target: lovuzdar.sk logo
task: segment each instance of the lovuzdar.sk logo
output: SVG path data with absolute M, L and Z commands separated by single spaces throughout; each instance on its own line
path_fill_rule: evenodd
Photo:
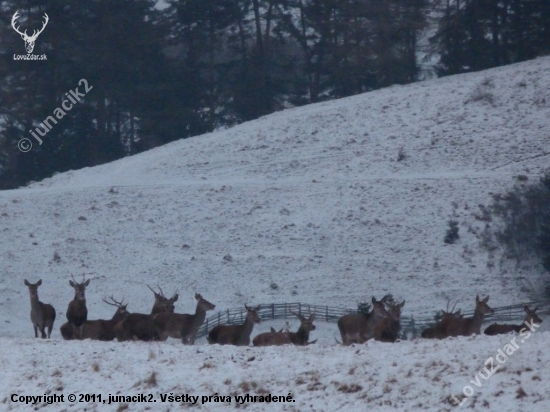
M 45 19 L 42 26 L 41 30 L 34 30 L 32 35 L 27 35 L 27 30 L 21 32 L 18 27 L 16 27 L 17 20 L 19 17 L 19 11 L 16 11 L 12 18 L 11 24 L 14 30 L 19 34 L 20 34 L 25 43 L 25 48 L 27 52 L 27 55 L 18 55 L 14 54 L 14 60 L 47 60 L 46 54 L 40 55 L 36 55 L 32 54 L 34 49 L 35 43 L 38 37 L 42 32 L 45 28 L 48 23 L 49 19 L 48 15 L 45 12 L 43 18 Z

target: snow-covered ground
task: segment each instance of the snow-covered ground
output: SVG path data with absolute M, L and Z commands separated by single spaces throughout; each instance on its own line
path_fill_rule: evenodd
M 154 299 L 146 286 L 159 284 L 168 295 L 179 289 L 178 313 L 193 312 L 195 290 L 222 310 L 255 303 L 296 302 L 354 308 L 358 302 L 389 293 L 406 302 L 402 315 L 430 316 L 452 299 L 464 310 L 473 310 L 475 295 L 490 295 L 490 306 L 510 305 L 541 296 L 540 269 L 536 266 L 517 268 L 478 247 L 484 226 L 479 205 L 489 203 L 492 195 L 519 183 L 518 174 L 535 180 L 550 163 L 550 57 L 473 74 L 449 77 L 280 112 L 234 128 L 184 140 L 102 166 L 65 173 L 19 190 L 0 192 L 0 256 L 2 260 L 0 298 L 0 411 L 22 407 L 10 399 L 11 394 L 34 395 L 49 393 L 154 394 L 157 404 L 129 403 L 129 410 L 180 410 L 179 405 L 160 402 L 160 394 L 221 395 L 252 394 L 293 395 L 294 403 L 248 404 L 247 410 L 454 410 L 450 395 L 458 395 L 511 336 L 463 338 L 439 342 L 417 341 L 343 348 L 335 345 L 336 325 L 319 322 L 311 337 L 319 343 L 305 348 L 225 348 L 206 346 L 203 340 L 190 349 L 175 341 L 149 344 L 133 343 L 63 342 L 58 331 L 73 293 L 68 283 L 71 275 L 92 279 L 86 293 L 90 319 L 111 317 L 113 309 L 100 301 L 106 294 L 126 299 L 132 312 L 149 312 Z M 549 410 L 547 353 L 549 320 L 491 377 L 461 407 L 497 411 Z M 34 282 L 42 278 L 39 297 L 56 308 L 57 320 L 51 341 L 34 340 L 29 316 L 29 296 L 23 280 Z M 451 217 L 460 223 L 460 240 L 452 246 L 442 242 Z M 92 403 L 47 406 L 46 410 L 95 410 Z M 282 321 L 264 324 L 252 333 L 284 326 Z M 196 409 L 230 408 L 208 402 Z M 117 402 L 110 410 L 123 410 Z

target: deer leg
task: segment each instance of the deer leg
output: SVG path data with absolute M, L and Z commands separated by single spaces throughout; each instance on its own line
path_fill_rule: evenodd
M 35 334 L 35 338 L 38 338 L 38 330 L 36 326 L 37 325 L 33 325 L 34 330 Z
M 40 327 L 41 334 L 41 338 L 44 339 L 46 338 L 45 327 L 46 326 L 42 325 Z

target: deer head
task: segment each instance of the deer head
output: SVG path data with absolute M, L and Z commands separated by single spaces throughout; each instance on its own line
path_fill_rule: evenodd
M 86 280 L 81 283 L 76 282 L 73 275 L 72 277 L 73 280 L 69 280 L 70 286 L 74 288 L 75 292 L 75 300 L 85 300 L 85 290 L 88 285 L 89 285 L 90 279 Z
M 14 30 L 19 34 L 20 34 L 25 43 L 25 47 L 28 54 L 32 53 L 34 48 L 36 39 L 46 26 L 49 20 L 48 14 L 44 13 L 44 18 L 45 20 L 41 29 L 39 30 L 33 30 L 33 34 L 29 37 L 26 33 L 26 29 L 24 32 L 19 31 L 19 27 L 16 27 L 16 20 L 18 19 L 19 15 L 18 16 L 19 11 L 15 11 L 17 12 L 13 15 L 11 23 Z

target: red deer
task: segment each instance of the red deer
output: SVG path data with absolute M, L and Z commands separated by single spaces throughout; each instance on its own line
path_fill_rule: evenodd
M 40 302 L 38 296 L 38 288 L 42 283 L 41 278 L 37 283 L 33 284 L 24 279 L 24 283 L 29 289 L 31 304 L 30 318 L 34 328 L 35 338 L 38 338 L 38 331 L 40 331 L 42 339 L 46 338 L 45 328 L 48 328 L 47 338 L 50 338 L 51 333 L 56 315 L 55 310 L 52 305 Z
M 384 318 L 389 315 L 384 306 L 384 302 L 389 298 L 386 296 L 379 301 L 372 297 L 373 308 L 371 312 L 367 314 L 361 313 L 343 315 L 338 321 L 338 326 L 342 339 L 342 345 L 348 345 L 355 343 L 362 344 L 373 337 L 375 326 Z
M 263 333 L 256 336 L 253 340 L 253 346 L 277 346 L 287 344 L 293 344 L 299 346 L 306 346 L 310 343 L 315 343 L 313 342 L 309 342 L 309 333 L 313 330 L 315 330 L 315 326 L 313 322 L 315 318 L 315 314 L 311 314 L 308 319 L 298 313 L 290 312 L 299 318 L 301 324 L 297 332 L 274 332 L 274 329 L 270 332 Z
M 203 298 L 200 294 L 196 293 L 195 298 L 197 302 L 196 310 L 194 315 L 188 314 L 180 314 L 164 312 L 159 314 L 154 318 L 153 322 L 160 340 L 165 340 L 169 337 L 181 339 L 183 344 L 188 344 L 193 345 L 195 340 L 196 335 L 200 327 L 205 320 L 207 311 L 215 309 L 215 305 Z
M 479 300 L 478 294 L 476 297 L 476 308 L 473 317 L 469 318 L 463 318 L 457 317 L 451 318 L 447 321 L 446 325 L 442 325 L 441 330 L 441 335 L 443 339 L 450 336 L 469 336 L 473 334 L 480 334 L 481 326 L 482 326 L 485 315 L 494 313 L 494 310 L 488 306 L 489 295 L 484 300 Z
M 111 298 L 111 303 L 105 299 L 101 299 L 106 303 L 117 307 L 116 312 L 110 320 L 87 320 L 84 324 L 81 339 L 88 339 L 104 341 L 110 341 L 114 340 L 115 336 L 114 328 L 116 324 L 126 318 L 128 314 L 127 309 L 127 305 L 122 302 L 117 302 L 112 295 Z M 65 340 L 77 339 L 77 328 L 71 323 L 67 322 L 61 326 L 60 330 L 62 335 Z
M 518 325 L 510 324 L 499 324 L 495 323 L 486 328 L 484 332 L 487 335 L 492 335 L 503 334 L 511 332 L 519 333 L 523 328 L 529 327 L 534 324 L 540 325 L 542 321 L 536 313 L 538 307 L 532 310 L 528 306 L 524 306 L 524 311 L 527 312 L 523 323 Z
M 401 311 L 404 306 L 405 300 L 399 304 L 395 303 L 386 303 L 388 316 L 380 320 L 375 326 L 374 331 L 373 338 L 378 341 L 387 342 L 394 342 L 397 340 L 400 327 L 400 321 Z
M 260 305 L 255 308 L 251 308 L 246 305 L 245 306 L 247 313 L 244 323 L 241 325 L 216 325 L 208 334 L 207 340 L 211 344 L 219 344 L 223 345 L 227 344 L 241 346 L 248 346 L 250 342 L 250 337 L 254 324 L 261 322 L 258 312 L 261 305 Z
M 453 313 L 454 307 L 451 311 L 447 311 L 441 310 L 442 314 L 440 321 L 432 327 L 425 329 L 422 333 L 420 337 L 430 339 L 442 339 L 446 336 L 443 335 L 448 323 L 454 318 L 463 318 L 463 316 L 460 309 Z
M 148 286 L 150 290 L 154 293 L 155 299 L 151 314 L 130 313 L 124 320 L 117 323 L 114 328 L 115 335 L 118 341 L 135 340 L 147 341 L 160 340 L 153 323 L 154 318 L 157 314 L 165 312 L 173 313 L 174 309 L 174 304 L 178 299 L 178 294 L 176 293 L 170 298 L 166 298 L 159 286 L 160 293 L 155 292 L 152 288 Z
M 75 293 L 74 299 L 69 303 L 66 315 L 69 322 L 79 329 L 78 335 L 81 337 L 82 336 L 83 326 L 87 319 L 87 311 L 85 295 L 85 288 L 89 285 L 90 279 L 79 283 L 74 279 L 69 281 L 70 285 L 74 289 Z

